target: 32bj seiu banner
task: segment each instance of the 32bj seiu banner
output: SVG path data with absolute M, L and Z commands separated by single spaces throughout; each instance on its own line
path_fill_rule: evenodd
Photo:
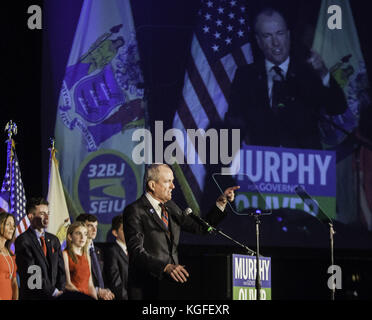
M 144 90 L 140 87 L 143 82 L 131 8 L 129 0 L 112 0 L 108 1 L 86 0 L 83 4 L 68 61 L 60 94 L 55 131 L 56 143 L 59 153 L 61 179 L 65 187 L 71 216 L 83 212 L 94 214 L 98 217 L 100 227 L 97 240 L 103 241 L 114 216 L 121 214 L 126 204 L 136 200 L 142 190 L 143 165 L 136 165 L 130 160 L 133 146 L 132 134 L 135 129 L 144 126 L 145 107 L 143 102 Z

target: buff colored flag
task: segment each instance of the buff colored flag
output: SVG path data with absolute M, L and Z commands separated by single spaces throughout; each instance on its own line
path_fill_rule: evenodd
M 62 183 L 60 176 L 59 169 L 59 165 L 55 155 L 57 151 L 53 146 L 51 150 L 49 176 L 49 183 L 47 199 L 49 203 L 49 210 L 50 214 L 49 219 L 49 223 L 47 231 L 57 236 L 61 243 L 65 242 L 66 236 L 67 228 L 70 223 L 70 219 Z

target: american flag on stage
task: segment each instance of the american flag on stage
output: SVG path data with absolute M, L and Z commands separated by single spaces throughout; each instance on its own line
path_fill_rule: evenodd
M 244 1 L 237 0 L 202 0 L 199 12 L 199 21 L 196 27 L 191 46 L 191 56 L 187 65 L 182 96 L 173 123 L 173 127 L 178 128 L 184 131 L 188 129 L 207 129 L 210 123 L 215 123 L 223 120 L 228 107 L 229 89 L 237 67 L 246 64 L 253 63 L 253 58 L 249 38 L 250 30 L 247 19 L 247 8 Z M 199 164 L 195 160 L 196 164 L 186 164 L 181 166 L 184 176 L 191 186 L 194 194 L 198 200 L 204 187 L 204 180 L 206 172 L 203 164 Z M 197 152 L 188 138 L 187 143 L 187 152 Z
M 6 171 L 1 190 L 0 197 L 0 205 L 3 210 L 11 213 L 15 217 L 17 228 L 16 232 L 16 236 L 17 236 L 26 230 L 30 224 L 29 220 L 26 214 L 26 200 L 25 193 L 22 181 L 21 176 L 18 159 L 15 151 L 15 147 L 14 140 L 8 141 L 7 156 L 7 166 Z

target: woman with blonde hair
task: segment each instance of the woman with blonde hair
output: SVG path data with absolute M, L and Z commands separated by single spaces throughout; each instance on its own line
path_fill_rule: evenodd
M 78 291 L 97 299 L 96 291 L 94 287 L 90 270 L 91 270 L 91 264 L 88 252 L 87 231 L 86 225 L 82 222 L 77 221 L 71 224 L 68 228 L 66 238 L 66 248 L 63 252 L 63 256 L 66 274 L 66 290 L 73 291 Z
M 15 256 L 11 249 L 11 245 L 14 241 L 16 226 L 14 217 L 12 214 L 5 212 L 1 212 L 0 215 L 0 300 L 18 300 L 18 294 L 19 294 L 17 281 L 16 274 L 17 268 L 15 260 Z

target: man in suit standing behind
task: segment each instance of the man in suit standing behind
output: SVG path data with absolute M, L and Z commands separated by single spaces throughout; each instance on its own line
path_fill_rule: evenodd
M 319 130 L 319 117 L 324 114 L 335 115 L 345 112 L 347 105 L 343 91 L 329 72 L 319 54 L 311 50 L 300 53 L 297 47 L 292 50 L 290 31 L 282 14 L 273 8 L 265 8 L 258 13 L 253 24 L 256 40 L 259 48 L 263 55 L 263 60 L 260 56 L 254 63 L 240 67 L 236 71 L 231 87 L 229 106 L 225 119 L 228 127 L 239 128 L 246 144 L 255 145 L 315 149 L 322 149 L 321 138 Z
M 27 202 L 26 211 L 31 224 L 27 230 L 17 237 L 15 244 L 16 260 L 20 282 L 20 299 L 26 300 L 43 299 L 47 299 L 59 296 L 65 288 L 65 272 L 60 243 L 56 236 L 45 231 L 49 223 L 49 213 L 47 200 L 40 198 L 30 198 Z
M 128 280 L 129 298 L 138 300 L 159 299 L 159 291 L 161 282 L 165 279 L 181 284 L 187 281 L 189 274 L 185 267 L 179 264 L 178 255 L 178 246 L 181 229 L 188 232 L 200 234 L 208 234 L 207 228 L 196 222 L 193 218 L 186 214 L 171 200 L 172 192 L 175 187 L 173 183 L 174 177 L 171 168 L 165 164 L 152 164 L 146 170 L 144 182 L 146 192 L 137 200 L 125 208 L 123 214 L 124 233 L 129 253 L 129 276 Z M 226 215 L 225 208 L 227 201 L 234 201 L 234 190 L 240 187 L 236 186 L 227 189 L 217 200 L 215 205 L 208 214 L 206 220 L 215 227 Z
M 127 286 L 128 282 L 128 262 L 129 264 L 128 254 L 123 228 L 123 219 L 122 215 L 118 215 L 120 216 L 115 216 L 112 220 L 112 233 L 116 239 L 112 246 L 108 248 L 106 252 L 105 271 L 107 281 L 107 285 L 110 289 L 115 295 L 115 300 L 128 300 Z

